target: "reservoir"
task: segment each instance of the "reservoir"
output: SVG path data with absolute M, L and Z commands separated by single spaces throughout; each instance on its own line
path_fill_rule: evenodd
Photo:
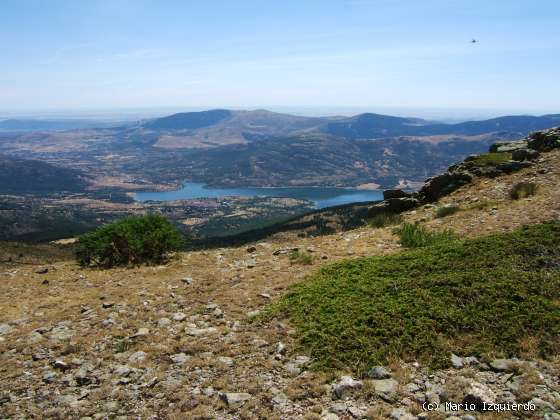
M 202 198 L 217 198 L 231 196 L 254 197 L 274 197 L 291 198 L 312 201 L 317 209 L 351 203 L 382 200 L 383 195 L 381 190 L 367 190 L 351 188 L 327 187 L 255 187 L 207 188 L 204 184 L 198 183 L 185 183 L 181 189 L 171 191 L 149 192 L 135 192 L 134 199 L 138 201 L 163 201 L 182 200 Z

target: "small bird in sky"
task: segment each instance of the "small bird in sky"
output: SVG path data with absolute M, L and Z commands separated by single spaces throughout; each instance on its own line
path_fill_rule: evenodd
M 471 43 L 474 43 L 472 44 L 479 42 L 475 39 L 473 39 L 472 38 Z

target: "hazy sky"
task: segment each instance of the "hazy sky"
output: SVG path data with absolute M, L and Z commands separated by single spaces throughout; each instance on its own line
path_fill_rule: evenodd
M 147 107 L 240 107 L 303 106 L 519 109 L 529 111 L 560 112 L 560 0 L 296 0 L 268 1 L 80 0 L 1 0 L 0 5 L 0 110 Z

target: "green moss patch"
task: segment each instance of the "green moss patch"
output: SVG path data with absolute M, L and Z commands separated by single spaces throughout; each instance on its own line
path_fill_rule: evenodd
M 508 152 L 496 152 L 492 153 L 487 153 L 479 155 L 471 159 L 468 163 L 473 166 L 478 167 L 492 167 L 508 161 L 512 159 L 512 154 Z
M 559 354 L 560 345 L 560 222 L 551 222 L 522 229 L 513 233 L 490 236 L 475 240 L 447 241 L 389 256 L 365 258 L 327 266 L 298 286 L 271 308 L 268 315 L 287 316 L 296 328 L 301 348 L 309 352 L 320 369 L 339 368 L 362 372 L 372 365 L 385 362 L 392 357 L 420 360 L 435 367 L 447 365 L 450 354 L 512 356 L 519 355 L 528 341 L 533 341 L 540 357 Z

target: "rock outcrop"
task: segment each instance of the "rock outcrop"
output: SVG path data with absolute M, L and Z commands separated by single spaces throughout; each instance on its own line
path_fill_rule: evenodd
M 433 202 L 472 182 L 475 177 L 481 177 L 494 178 L 504 174 L 508 174 L 531 166 L 534 161 L 539 158 L 541 152 L 547 152 L 560 147 L 560 127 L 548 130 L 535 132 L 524 139 L 510 142 L 498 142 L 490 146 L 489 153 L 496 154 L 507 153 L 511 154 L 511 159 L 484 159 L 485 155 L 475 155 L 467 157 L 460 163 L 450 166 L 446 173 L 427 179 L 423 187 L 416 193 L 412 194 L 399 190 L 384 190 L 384 200 L 370 207 L 369 218 L 384 213 L 396 214 L 410 210 L 419 205 Z

